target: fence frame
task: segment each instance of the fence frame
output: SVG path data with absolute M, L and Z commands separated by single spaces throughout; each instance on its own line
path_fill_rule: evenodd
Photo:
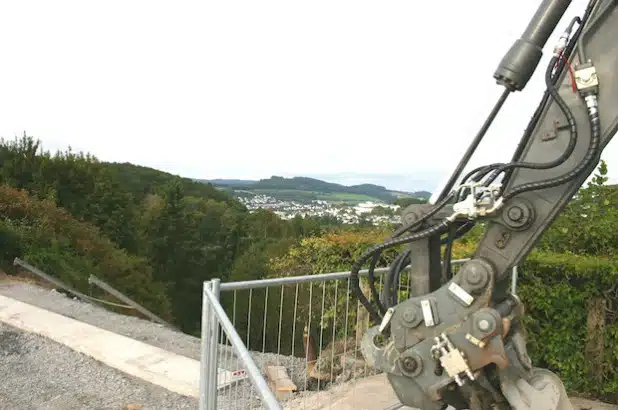
M 217 373 L 218 365 L 217 361 L 219 334 L 219 325 L 226 334 L 234 350 L 245 367 L 250 379 L 254 384 L 263 401 L 269 410 L 282 410 L 282 407 L 271 391 L 258 368 L 223 308 L 219 302 L 219 278 L 203 284 L 202 342 L 200 374 L 200 410 L 217 410 Z
M 217 402 L 217 386 L 218 348 L 220 331 L 219 326 L 226 333 L 230 342 L 240 361 L 246 368 L 247 372 L 268 410 L 282 410 L 282 406 L 268 386 L 267 382 L 251 356 L 249 351 L 220 302 L 220 293 L 224 291 L 245 290 L 287 285 L 292 285 L 349 279 L 351 275 L 350 271 L 328 273 L 253 280 L 221 283 L 218 278 L 203 282 L 201 334 L 200 371 L 200 390 L 199 410 L 216 410 Z M 515 295 L 518 273 L 518 269 L 515 265 L 512 269 L 511 292 Z M 374 269 L 376 279 L 389 271 L 388 267 Z M 452 260 L 452 264 L 462 264 L 470 260 L 470 258 Z M 368 276 L 369 270 L 359 270 L 359 276 L 363 277 Z M 401 404 L 391 406 L 388 410 L 402 408 Z
M 87 295 L 78 291 L 72 287 L 62 282 L 61 280 L 46 273 L 27 262 L 19 258 L 15 257 L 13 264 L 14 266 L 18 266 L 35 275 L 43 279 L 52 284 L 58 288 L 72 294 L 82 301 L 84 302 L 93 304 L 99 306 L 103 306 L 102 303 Z
M 92 274 L 89 274 L 88 283 L 96 286 L 120 300 L 124 302 L 130 307 L 136 310 L 153 321 L 163 325 L 173 330 L 180 331 L 180 329 L 151 312 L 144 307 L 99 278 Z

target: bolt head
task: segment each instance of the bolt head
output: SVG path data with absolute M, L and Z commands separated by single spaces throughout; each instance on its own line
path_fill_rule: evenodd
M 478 270 L 474 269 L 470 269 L 469 271 L 466 271 L 466 275 L 465 278 L 468 283 L 475 285 L 480 283 L 482 279 L 482 275 Z
M 518 206 L 513 206 L 509 208 L 508 213 L 508 217 L 513 221 L 520 221 L 524 215 L 523 210 Z
M 402 361 L 402 365 L 405 370 L 409 372 L 414 372 L 418 368 L 418 364 L 416 360 L 414 358 L 407 356 L 409 357 L 405 357 Z
M 402 316 L 405 321 L 410 323 L 414 322 L 416 318 L 416 314 L 415 309 L 405 309 Z
M 491 327 L 491 325 L 488 320 L 484 319 L 483 319 L 478 322 L 478 326 L 480 330 L 485 331 L 489 331 Z

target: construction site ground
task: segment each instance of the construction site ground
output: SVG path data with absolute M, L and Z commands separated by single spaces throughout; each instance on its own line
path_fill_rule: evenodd
M 362 379 L 355 382 L 342 385 L 327 391 L 317 393 L 311 396 L 297 399 L 285 403 L 285 410 L 304 409 L 326 410 L 326 409 L 349 410 L 384 410 L 399 403 L 385 376 L 381 374 Z M 577 398 L 570 398 L 574 410 L 618 410 L 618 406 Z M 409 407 L 402 407 L 401 410 L 420 410 Z
M 48 410 L 89 409 L 113 410 L 180 409 L 197 409 L 197 399 L 170 392 L 161 387 L 124 373 L 47 338 L 0 323 L 0 372 L 2 379 L 0 386 L 0 409 Z M 35 284 L 12 280 L 0 274 L 0 295 L 4 296 L 73 318 L 195 359 L 199 358 L 199 338 L 178 333 L 156 324 L 136 318 L 105 311 L 101 308 L 77 301 Z M 323 392 L 305 392 L 283 405 L 285 409 L 383 410 L 399 402 L 382 374 L 343 384 Z M 618 406 L 607 405 L 597 402 L 573 399 L 574 410 L 618 410 Z M 255 355 L 254 359 L 269 361 L 272 357 Z M 235 403 L 231 408 L 246 408 Z M 222 399 L 220 408 L 227 408 L 226 404 Z

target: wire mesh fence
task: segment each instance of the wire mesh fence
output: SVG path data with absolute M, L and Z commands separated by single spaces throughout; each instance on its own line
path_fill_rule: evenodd
M 200 410 L 230 409 L 235 408 L 241 409 L 264 408 L 271 410 L 278 410 L 282 408 L 268 386 L 260 371 L 223 308 L 219 302 L 219 284 L 218 279 L 204 284 L 203 295 L 202 324 L 202 339 L 200 375 Z
M 226 314 L 237 338 L 246 350 L 252 365 L 264 382 L 258 387 L 252 377 L 236 380 L 224 387 L 220 379 L 217 394 L 217 409 L 244 409 L 271 408 L 258 389 L 266 387 L 284 409 L 319 409 L 337 408 L 337 399 L 345 391 L 347 396 L 356 395 L 360 380 L 379 373 L 366 364 L 361 353 L 361 342 L 370 322 L 368 314 L 357 298 L 351 297 L 351 282 L 349 272 L 334 273 L 239 282 L 222 283 L 218 289 L 221 308 Z M 215 359 L 220 369 L 235 372 L 248 370 L 248 365 L 238 354 L 228 332 L 222 332 L 217 338 Z M 398 287 L 399 300 L 406 300 L 412 284 L 411 273 L 407 269 L 400 279 Z M 384 287 L 384 274 L 388 268 L 375 270 L 377 292 L 381 294 Z M 366 271 L 361 271 L 361 287 L 367 296 L 370 292 Z M 466 259 L 453 261 L 454 274 Z M 384 406 L 396 405 L 398 401 L 393 397 L 393 402 Z

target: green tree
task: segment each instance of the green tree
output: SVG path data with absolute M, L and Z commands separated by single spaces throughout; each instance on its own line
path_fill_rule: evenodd
M 542 238 L 539 246 L 543 249 L 560 252 L 580 254 L 605 255 L 615 255 L 618 247 L 618 200 L 618 186 L 607 186 L 607 165 L 605 161 L 601 161 L 591 181 L 586 186 L 579 190 L 576 196 L 567 206 L 564 211 Z

